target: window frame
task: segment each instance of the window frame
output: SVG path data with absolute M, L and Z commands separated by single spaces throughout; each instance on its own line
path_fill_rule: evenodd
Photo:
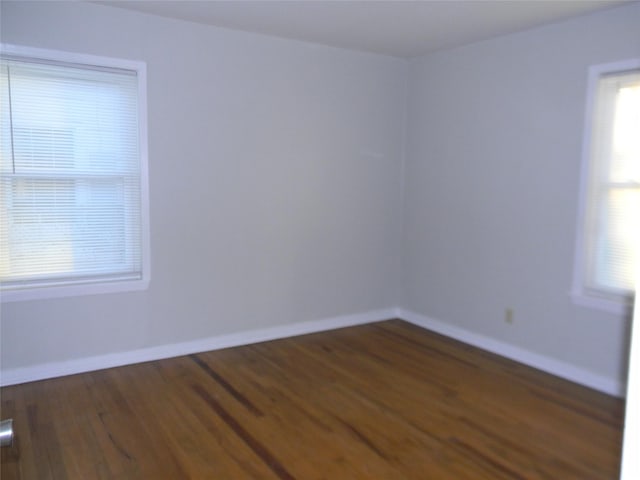
M 590 177 L 593 166 L 591 157 L 593 137 L 593 127 L 599 82 L 602 77 L 606 75 L 626 72 L 640 69 L 640 58 L 633 58 L 624 60 L 590 66 L 588 72 L 588 77 L 583 135 L 582 153 L 579 190 L 577 228 L 572 286 L 570 295 L 574 303 L 580 306 L 596 309 L 619 315 L 625 315 L 629 313 L 633 305 L 633 295 L 616 299 L 603 294 L 599 295 L 587 286 L 586 277 L 588 268 L 587 261 L 588 240 L 586 232 L 586 227 L 588 207 L 590 200 Z
M 150 235 L 148 151 L 147 84 L 146 63 L 141 61 L 107 57 L 56 50 L 36 48 L 11 44 L 0 43 L 0 51 L 3 55 L 20 57 L 48 62 L 56 62 L 96 68 L 109 68 L 135 71 L 137 78 L 138 110 L 138 140 L 140 171 L 140 203 L 141 255 L 142 266 L 140 279 L 80 279 L 73 281 L 57 282 L 53 280 L 49 283 L 0 291 L 0 302 L 26 301 L 43 299 L 146 290 L 149 286 L 151 273 L 150 260 Z

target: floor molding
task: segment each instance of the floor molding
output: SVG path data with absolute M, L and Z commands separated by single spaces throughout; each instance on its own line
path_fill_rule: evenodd
M 565 379 L 614 396 L 625 397 L 626 387 L 623 383 L 558 360 L 523 349 L 491 338 L 411 311 L 399 308 L 396 312 L 396 317 L 421 327 L 499 355 Z
M 0 377 L 0 386 L 6 386 L 115 367 L 208 351 L 313 333 L 375 322 L 395 318 L 396 309 L 383 309 L 364 313 L 340 316 L 317 320 L 289 324 L 210 337 L 203 339 L 128 351 L 24 367 L 2 370 Z
M 283 325 L 216 336 L 191 341 L 51 363 L 3 370 L 0 375 L 0 387 L 115 367 L 219 349 L 238 346 L 381 321 L 393 318 L 399 318 L 418 326 L 516 361 L 557 376 L 611 395 L 625 397 L 626 386 L 622 383 L 561 361 L 535 353 L 453 325 L 401 308 L 393 308 Z

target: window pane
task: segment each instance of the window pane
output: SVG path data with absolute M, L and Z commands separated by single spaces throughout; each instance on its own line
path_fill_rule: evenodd
M 640 79 L 635 86 L 621 88 L 618 92 L 615 108 L 615 115 L 613 121 L 613 143 L 612 162 L 610 176 L 611 182 L 627 182 L 631 181 L 640 182 Z
M 610 291 L 616 291 L 620 292 L 631 291 L 634 287 L 636 257 L 638 253 L 639 225 L 640 189 L 612 189 L 606 195 L 602 202 L 600 216 L 601 220 L 599 228 L 600 233 L 595 248 L 595 258 L 594 287 Z
M 598 73 L 595 91 L 589 163 L 589 185 L 584 232 L 585 274 L 582 284 L 590 294 L 622 301 L 631 295 L 635 284 L 635 261 L 638 254 L 640 210 L 640 73 L 636 68 L 622 71 Z
M 15 173 L 51 172 L 71 167 L 78 173 L 90 174 L 136 172 L 139 165 L 137 114 L 137 81 L 135 76 L 49 65 L 27 64 L 11 62 L 9 68 L 11 103 L 11 121 L 14 139 Z
M 34 62 L 12 58 L 3 60 L 0 76 L 0 105 L 3 123 L 0 194 L 1 210 L 0 278 L 3 289 L 22 288 L 32 286 L 118 279 L 142 279 L 142 256 L 141 163 L 138 139 L 138 82 L 135 72 L 73 65 Z
M 3 206 L 8 215 L 3 215 L 3 231 L 11 233 L 1 243 L 3 273 L 14 281 L 29 279 L 58 278 L 88 275 L 133 273 L 140 270 L 141 255 L 127 252 L 127 243 L 139 241 L 139 229 L 136 223 L 137 217 L 131 217 L 126 206 L 126 183 L 122 178 L 103 179 L 59 180 L 39 179 L 3 179 Z

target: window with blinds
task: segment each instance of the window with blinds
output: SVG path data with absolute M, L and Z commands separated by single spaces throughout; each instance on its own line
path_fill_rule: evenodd
M 1 156 L 0 161 L 0 281 L 3 299 L 33 298 L 33 291 L 70 295 L 102 291 L 91 286 L 118 285 L 115 290 L 145 287 L 148 280 L 148 245 L 146 209 L 146 176 L 144 107 L 144 65 L 128 61 L 126 67 L 119 67 L 115 60 L 81 57 L 91 63 L 68 61 L 66 53 L 37 51 L 37 55 L 23 55 L 20 48 L 3 49 L 0 71 Z
M 625 303 L 631 299 L 635 286 L 635 266 L 640 250 L 640 62 L 633 62 L 592 68 L 591 105 L 586 149 L 587 157 L 586 194 L 582 237 L 580 278 L 582 294 L 617 303 Z

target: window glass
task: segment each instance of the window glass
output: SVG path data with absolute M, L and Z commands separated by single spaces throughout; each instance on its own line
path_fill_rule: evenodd
M 0 73 L 2 138 L 0 165 L 1 209 L 0 279 L 3 293 L 75 285 L 143 281 L 148 270 L 145 238 L 146 164 L 141 151 L 140 84 L 137 70 L 65 62 L 25 56 L 9 55 L 3 57 Z

